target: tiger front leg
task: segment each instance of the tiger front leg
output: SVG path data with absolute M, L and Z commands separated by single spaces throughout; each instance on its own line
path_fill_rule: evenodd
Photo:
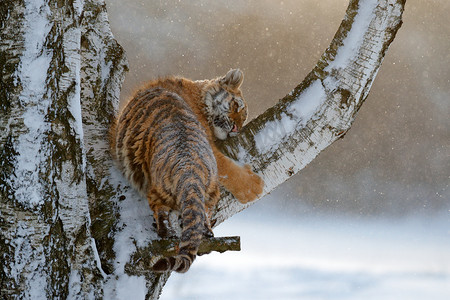
M 238 201 L 244 204 L 254 200 L 258 198 L 262 194 L 264 186 L 264 181 L 256 174 L 252 171 L 250 165 L 244 165 L 243 167 L 237 166 L 233 161 L 232 163 L 237 167 L 231 167 L 228 171 L 228 173 L 226 169 L 224 176 L 221 176 L 221 181 L 228 190 L 236 197 Z
M 238 165 L 232 160 L 224 155 L 220 151 L 216 150 L 215 153 L 219 173 L 220 181 L 225 187 L 228 190 L 238 199 L 238 201 L 244 204 L 257 199 L 262 194 L 264 186 L 264 182 L 261 177 L 252 171 L 250 165 L 245 165 L 242 167 Z

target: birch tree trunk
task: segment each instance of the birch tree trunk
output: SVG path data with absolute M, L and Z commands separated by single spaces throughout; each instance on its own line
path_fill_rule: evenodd
M 6 299 L 98 299 L 157 298 L 170 274 L 158 275 L 151 272 L 134 271 L 129 258 L 157 238 L 147 202 L 134 192 L 113 165 L 107 149 L 107 129 L 118 105 L 120 88 L 127 65 L 124 53 L 111 34 L 103 0 L 79 0 L 67 1 L 45 0 L 2 0 L 0 7 L 0 110 L 0 296 Z M 265 194 L 300 170 L 324 149 L 347 132 L 366 97 L 387 50 L 400 26 L 405 0 L 351 0 L 344 19 L 331 44 L 307 78 L 276 105 L 248 124 L 240 135 L 221 144 L 223 151 L 242 162 L 250 163 L 265 179 Z M 215 214 L 218 224 L 248 206 L 239 203 L 225 189 Z
M 82 32 L 82 13 L 86 14 L 81 1 L 66 2 L 31 0 L 23 1 L 3 0 L 1 6 L 1 84 L 0 181 L 0 236 L 1 270 L 0 293 L 3 299 L 41 299 L 101 297 L 103 283 L 95 248 L 91 235 L 89 209 L 86 185 L 86 162 L 81 115 L 80 98 L 81 79 L 80 74 L 80 47 Z

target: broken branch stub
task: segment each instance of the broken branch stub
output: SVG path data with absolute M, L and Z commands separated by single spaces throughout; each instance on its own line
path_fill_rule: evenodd
M 178 251 L 179 239 L 161 239 L 152 241 L 147 247 L 137 248 L 135 252 L 131 257 L 130 261 L 125 266 L 125 272 L 129 275 L 139 275 L 150 272 L 154 263 L 161 257 L 168 257 L 176 255 Z M 240 236 L 233 236 L 231 237 L 216 237 L 203 239 L 199 247 L 197 255 L 199 256 L 213 252 L 213 251 L 221 253 L 228 251 L 241 251 L 240 242 Z

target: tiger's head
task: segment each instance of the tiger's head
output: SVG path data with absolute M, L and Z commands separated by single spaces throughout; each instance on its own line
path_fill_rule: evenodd
M 238 69 L 232 69 L 224 76 L 208 81 L 203 90 L 204 96 L 206 115 L 216 138 L 223 140 L 230 136 L 234 136 L 238 134 L 247 118 L 248 112 L 247 105 L 242 95 L 240 88 L 244 78 L 242 71 Z

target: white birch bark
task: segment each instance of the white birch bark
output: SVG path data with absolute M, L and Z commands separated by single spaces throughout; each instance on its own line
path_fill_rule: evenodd
M 81 29 L 79 25 L 83 8 L 81 0 L 62 5 L 56 1 L 27 0 L 23 1 L 2 1 L 1 45 L 2 66 L 1 157 L 0 246 L 2 260 L 0 292 L 3 299 L 35 299 L 72 298 L 76 299 L 97 298 L 101 296 L 103 282 L 100 274 L 90 233 L 90 221 L 85 174 L 85 159 L 80 101 L 80 45 Z
M 0 9 L 0 68 L 1 72 L 0 87 L 0 258 L 0 295 L 7 299 L 65 298 L 84 299 L 122 299 L 130 292 L 149 299 L 157 299 L 169 274 L 130 274 L 131 267 L 125 268 L 135 250 L 146 246 L 157 237 L 152 225 L 151 213 L 146 202 L 135 193 L 114 167 L 107 149 L 107 130 L 118 103 L 120 88 L 127 66 L 123 51 L 111 34 L 103 0 L 77 0 L 65 2 L 49 0 L 3 0 Z M 387 50 L 401 24 L 405 0 L 351 0 L 346 15 L 331 44 L 313 70 L 302 83 L 276 105 L 248 124 L 241 135 L 222 144 L 224 151 L 243 162 L 251 164 L 263 177 L 266 183 L 264 194 L 269 192 L 305 166 L 326 147 L 347 132 L 366 97 Z M 215 215 L 219 223 L 246 207 L 240 204 L 225 190 Z

